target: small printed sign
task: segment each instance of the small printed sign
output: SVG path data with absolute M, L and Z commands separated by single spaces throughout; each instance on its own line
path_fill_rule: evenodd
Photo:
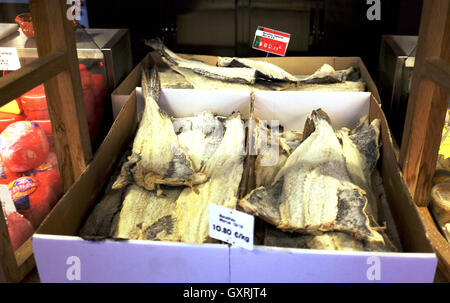
M 209 210 L 209 237 L 229 243 L 235 246 L 241 247 L 249 250 L 253 250 L 254 217 L 248 214 L 235 210 L 213 204 L 211 204 Z
M 0 48 L 0 70 L 13 71 L 18 69 L 21 67 L 18 55 L 16 48 L 12 48 L 8 47 L 6 48 Z
M 270 53 L 282 56 L 285 56 L 291 35 L 290 34 L 271 29 L 260 26 L 258 26 L 253 43 L 253 48 Z

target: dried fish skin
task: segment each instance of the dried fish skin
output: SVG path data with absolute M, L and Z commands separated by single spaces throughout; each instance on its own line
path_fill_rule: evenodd
M 313 235 L 297 233 L 284 232 L 269 226 L 267 226 L 265 231 L 264 244 L 266 246 L 292 248 L 339 251 L 362 251 L 385 252 L 394 252 L 398 251 L 395 247 L 389 244 L 383 245 L 373 245 L 362 240 L 357 240 L 347 233 L 339 232 L 326 232 L 320 235 Z M 385 238 L 386 243 L 389 243 L 389 239 Z
M 360 123 L 350 134 L 350 138 L 364 158 L 364 162 L 363 169 L 364 175 L 367 180 L 367 183 L 370 183 L 370 176 L 374 170 L 376 166 L 378 160 L 380 156 L 379 149 L 380 125 L 380 119 L 374 119 L 369 125 L 368 120 L 368 116 L 363 117 Z
M 235 114 L 225 122 L 225 132 L 222 140 L 219 146 L 214 153 L 207 161 L 201 170 L 210 177 L 208 181 L 195 187 L 197 190 L 198 194 L 192 190 L 187 188 L 180 195 L 176 203 L 177 234 L 182 242 L 193 243 L 203 243 L 213 241 L 209 236 L 209 225 L 208 212 L 210 204 L 215 204 L 234 209 L 236 207 L 238 191 L 242 176 L 243 170 L 243 163 L 245 152 L 245 133 L 244 124 L 239 114 Z
M 221 67 L 245 67 L 255 69 L 257 72 L 257 77 L 273 80 L 281 81 L 294 82 L 298 82 L 298 78 L 292 75 L 283 69 L 273 64 L 267 62 L 261 61 L 242 58 L 232 57 L 219 57 L 218 60 L 217 65 Z
M 214 115 L 210 112 L 205 111 L 193 117 L 173 119 L 174 130 L 178 137 L 179 143 L 181 147 L 188 155 L 192 161 L 193 165 L 195 171 L 200 171 L 205 163 L 217 149 L 221 142 L 225 131 L 221 120 L 225 119 Z
M 285 132 L 281 133 L 281 137 L 280 140 L 284 143 L 279 145 L 285 145 L 289 147 L 289 149 L 288 154 L 292 153 L 301 143 L 303 140 L 303 133 L 298 131 L 283 131 Z
M 364 191 L 352 183 L 346 169 L 342 148 L 327 118 L 319 111 L 313 111 L 311 118 L 314 128 L 313 132 L 301 143 L 289 157 L 283 167 L 278 173 L 271 186 L 257 188 L 240 201 L 239 205 L 245 210 L 258 215 L 270 208 L 269 218 L 265 215 L 260 218 L 283 230 L 320 234 L 327 231 L 341 231 L 352 235 L 357 239 L 383 243 L 382 236 L 370 228 L 369 219 L 364 211 L 367 203 Z M 304 131 L 304 136 L 308 131 Z M 279 217 L 276 211 L 278 209 Z
M 343 129 L 338 132 L 337 135 L 342 144 L 343 153 L 345 157 L 347 170 L 348 171 L 352 182 L 365 191 L 368 201 L 367 214 L 372 216 L 378 222 L 378 204 L 377 199 L 372 189 L 371 178 L 373 172 L 380 155 L 379 150 L 380 121 L 376 119 L 369 124 L 368 121 L 368 116 L 362 118 L 359 125 L 351 132 L 347 129 Z
M 104 196 L 100 202 L 96 205 L 84 224 L 79 233 L 82 238 L 97 237 L 106 238 L 110 238 L 110 231 L 113 224 L 114 218 L 118 212 L 119 214 L 122 207 L 122 198 L 126 189 L 124 188 L 117 190 L 113 190 L 106 194 Z
M 102 239 L 110 237 L 110 230 L 114 223 L 113 222 L 116 215 L 120 212 L 122 205 L 122 200 L 125 190 L 125 186 L 115 189 L 114 186 L 122 176 L 121 175 L 121 171 L 117 168 L 122 168 L 123 164 L 127 162 L 127 158 L 131 152 L 131 145 L 124 153 L 121 158 L 116 169 L 110 178 L 105 190 L 105 193 L 100 201 L 96 204 L 84 223 L 79 233 L 82 238 L 89 239 L 101 238 Z
M 197 73 L 189 69 L 176 66 L 171 66 L 172 69 L 183 75 L 190 84 L 194 89 L 211 90 L 226 90 L 245 91 L 249 92 L 263 90 L 272 90 L 272 86 L 268 85 L 261 84 L 256 82 L 252 84 L 239 83 L 219 80 L 207 77 Z
M 257 156 L 255 162 L 255 171 L 256 187 L 271 185 L 280 169 L 283 167 L 288 157 L 300 144 L 302 140 L 302 133 L 295 131 L 286 131 L 280 134 L 278 132 L 274 132 L 270 129 L 258 126 L 258 132 L 262 132 L 267 131 L 268 134 L 264 136 L 260 134 L 258 138 L 257 144 L 259 144 Z M 268 140 L 262 139 L 261 138 L 265 138 L 267 136 Z M 278 137 L 278 145 L 276 143 Z M 270 140 L 271 144 L 267 144 Z
M 176 218 L 173 216 L 176 204 L 175 203 L 182 190 L 181 188 L 166 188 L 163 195 L 158 196 L 156 192 L 146 190 L 136 185 L 130 185 L 125 193 L 122 208 L 116 224 L 111 231 L 111 236 L 115 238 L 119 238 L 139 240 L 178 241 L 175 231 Z
M 143 71 L 142 76 L 142 89 L 145 101 L 145 107 L 143 115 L 133 143 L 133 153 L 135 158 L 139 158 L 132 170 L 135 182 L 139 185 L 149 190 L 153 190 L 156 184 L 161 184 L 177 186 L 182 185 L 190 186 L 205 182 L 207 178 L 207 175 L 195 173 L 190 159 L 180 146 L 170 118 L 165 112 L 161 110 L 156 102 L 159 98 L 160 92 L 160 84 L 158 78 L 156 69 L 153 69 L 151 76 L 147 71 Z
M 183 70 L 187 69 L 199 75 L 209 78 L 222 81 L 245 84 L 254 84 L 256 77 L 256 70 L 249 68 L 227 68 L 214 66 L 203 63 L 196 60 L 189 60 L 180 57 L 168 49 L 161 41 L 155 40 L 147 40 L 145 43 L 156 51 L 159 52 L 162 57 L 164 62 L 167 63 L 170 67 L 184 75 Z
M 164 88 L 168 88 L 187 89 L 192 89 L 193 87 L 185 78 L 184 76 L 178 73 L 171 69 L 165 69 L 159 71 L 159 75 L 161 83 L 161 87 Z

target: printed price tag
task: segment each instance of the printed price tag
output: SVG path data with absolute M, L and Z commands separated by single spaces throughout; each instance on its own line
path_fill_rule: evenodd
M 290 38 L 290 34 L 278 31 L 260 26 L 258 26 L 255 35 L 252 48 L 256 49 L 281 56 L 285 56 L 288 45 Z
M 254 217 L 248 214 L 224 207 L 213 204 L 211 204 L 209 210 L 209 233 L 210 237 L 229 243 L 236 246 L 251 250 L 253 249 L 254 221 Z
M 21 67 L 17 51 L 15 48 L 11 48 L 7 47 L 9 48 L 0 48 L 0 70 L 4 70 L 11 71 L 19 69 Z
M 14 203 L 11 197 L 8 186 L 6 185 L 0 185 L 0 196 L 1 204 L 5 218 L 5 221 L 7 221 L 7 217 L 9 214 L 17 211 Z

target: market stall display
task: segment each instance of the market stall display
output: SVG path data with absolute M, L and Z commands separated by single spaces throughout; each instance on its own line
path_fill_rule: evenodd
M 266 59 L 175 54 L 159 40 L 145 41 L 153 49 L 111 96 L 116 120 L 93 157 L 91 147 L 99 132 L 104 112 L 104 102 L 113 78 L 108 71 L 113 65 L 98 49 L 77 61 L 73 37 L 73 22 L 66 21 L 64 4 L 57 0 L 37 0 L 30 3 L 33 16 L 18 16 L 22 36 L 33 37 L 35 29 L 38 55 L 21 57 L 22 69 L 0 79 L 0 193 L 4 216 L 0 216 L 0 281 L 20 281 L 36 263 L 43 282 L 296 282 L 432 282 L 437 272 L 449 275 L 450 199 L 450 167 L 445 144 L 446 129 L 440 155 L 436 156 L 444 105 L 444 91 L 433 86 L 432 80 L 448 90 L 449 67 L 446 36 L 450 5 L 443 0 L 431 0 L 425 3 L 411 97 L 400 156 L 383 112 L 377 89 L 360 58 L 318 57 Z M 231 218 L 216 214 L 219 222 L 238 226 L 232 215 L 239 212 L 257 223 L 244 229 L 252 235 L 245 246 L 229 238 L 246 236 L 232 232 L 226 240 L 214 236 L 212 205 L 220 206 Z M 69 276 L 66 271 L 72 257 L 83 260 L 82 275 Z M 382 275 L 370 276 L 371 259 L 384 265 Z M 428 40 L 431 26 L 441 25 L 434 40 Z M 440 170 L 435 174 L 436 159 Z M 423 126 L 419 116 L 424 113 Z
M 417 216 L 411 205 L 400 172 L 395 169 L 396 159 L 389 138 L 387 124 L 374 98 L 370 100 L 369 121 L 380 119 L 381 158 L 378 167 L 383 182 L 375 179 L 373 188 L 383 183 L 387 208 L 391 210 L 395 221 L 390 221 L 381 213 L 378 220 L 387 222 L 388 231 L 395 225 L 398 229 L 401 243 L 400 252 L 388 253 L 376 251 L 365 252 L 363 243 L 353 240 L 351 235 L 344 232 L 316 238 L 310 249 L 296 249 L 291 246 L 285 247 L 269 240 L 270 229 L 262 229 L 267 241 L 256 242 L 252 251 L 216 243 L 194 244 L 202 236 L 200 220 L 196 219 L 196 206 L 205 210 L 204 204 L 195 199 L 187 202 L 189 209 L 183 208 L 190 230 L 184 230 L 187 236 L 183 244 L 170 229 L 177 230 L 173 218 L 181 216 L 176 210 L 180 190 L 197 197 L 193 189 L 188 186 L 177 188 L 161 185 L 150 192 L 135 184 L 128 186 L 127 191 L 110 190 L 125 163 L 131 155 L 131 143 L 135 137 L 140 115 L 136 105 L 140 99 L 138 89 L 138 98 L 133 94 L 120 114 L 89 168 L 59 203 L 33 240 L 40 276 L 44 282 L 64 280 L 66 276 L 59 274 L 69 252 L 80 257 L 89 270 L 83 277 L 82 282 L 128 281 L 154 282 L 269 281 L 361 281 L 361 273 L 367 271 L 366 254 L 378 256 L 383 264 L 392 264 L 384 267 L 384 281 L 429 281 L 433 279 L 436 259 L 426 241 Z M 346 94 L 324 94 L 320 106 L 313 100 L 319 95 L 300 92 L 255 92 L 255 108 L 260 118 L 270 121 L 274 114 L 285 118 L 281 121 L 286 130 L 302 129 L 304 119 L 318 106 L 327 112 L 339 131 L 344 125 L 353 130 L 368 110 L 370 93 Z M 251 116 L 240 103 L 250 106 L 251 96 L 246 92 L 226 92 L 170 89 L 163 89 L 158 103 L 158 107 L 177 120 L 187 118 L 191 121 L 207 109 L 224 117 L 231 116 L 232 111 L 240 111 L 244 120 Z M 125 238 L 138 236 L 139 240 L 127 240 L 111 236 L 111 228 L 122 215 L 121 227 Z M 240 187 L 245 187 L 247 175 L 253 171 L 248 169 L 248 161 L 244 161 Z M 214 193 L 223 192 L 216 189 L 207 194 L 210 198 L 205 201 L 210 204 L 221 197 Z M 98 234 L 79 234 L 87 231 L 88 222 L 95 224 Z M 151 267 L 135 266 L 149 259 L 156 260 Z M 350 247 L 354 243 L 353 251 L 339 252 L 341 244 Z M 319 269 L 323 261 L 330 265 L 324 274 Z M 401 273 L 407 269 L 418 273 L 406 276 Z M 157 264 L 164 264 L 164 271 L 156 270 Z M 343 116 L 351 109 L 352 113 L 343 121 Z M 108 275 L 104 274 L 103 267 L 109 267 Z M 208 183 L 192 186 L 200 189 Z M 127 201 L 123 201 L 123 193 L 129 195 Z M 99 186 L 106 185 L 106 195 Z M 407 228 L 410 224 L 417 227 L 413 230 Z M 55 223 L 61 221 L 67 222 L 62 226 Z M 279 106 L 271 106 L 272 102 L 278 102 Z M 374 192 L 377 197 L 381 195 L 378 190 Z M 286 236 L 298 236 L 286 232 Z M 228 179 L 229 172 L 222 175 Z M 129 181 L 135 179 L 131 173 Z M 220 107 L 227 112 L 217 111 Z M 191 101 L 189 108 L 184 105 Z M 121 158 L 120 165 L 115 164 Z M 289 114 L 282 114 L 289 109 Z M 267 110 L 266 115 L 260 110 Z M 212 97 L 216 102 L 210 103 Z

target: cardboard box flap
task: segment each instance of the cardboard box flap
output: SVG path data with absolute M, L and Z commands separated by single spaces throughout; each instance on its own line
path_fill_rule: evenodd
M 260 119 L 265 120 L 271 125 L 272 120 L 279 121 L 285 130 L 298 130 L 302 131 L 307 117 L 314 109 L 322 108 L 332 119 L 334 128 L 338 129 L 345 127 L 352 129 L 358 124 L 360 118 L 369 114 L 369 108 L 370 92 L 349 93 L 343 92 L 306 92 L 284 91 L 279 92 L 267 91 L 255 92 L 254 116 Z

